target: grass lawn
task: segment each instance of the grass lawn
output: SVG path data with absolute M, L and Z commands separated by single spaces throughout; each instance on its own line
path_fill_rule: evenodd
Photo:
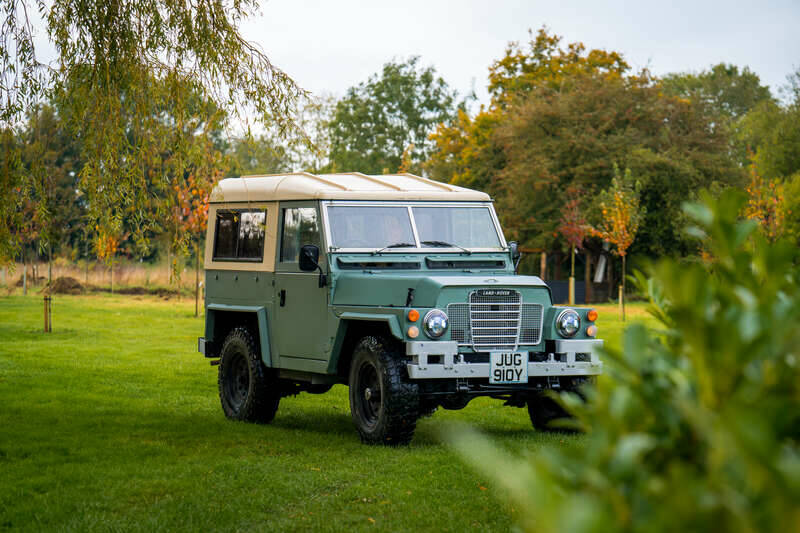
M 196 338 L 202 334 L 203 321 L 193 317 L 194 302 L 134 296 L 55 296 L 53 304 L 53 333 L 43 335 L 41 295 L 0 297 L 0 530 L 115 531 L 243 531 L 366 530 L 507 531 L 513 523 L 514 510 L 488 480 L 465 466 L 449 447 L 440 442 L 440 433 L 448 420 L 470 423 L 510 450 L 534 453 L 543 446 L 581 446 L 583 437 L 535 433 L 525 410 L 502 406 L 499 400 L 477 399 L 462 411 L 438 411 L 432 418 L 421 420 L 411 446 L 398 449 L 362 446 L 350 420 L 347 387 L 337 386 L 325 395 L 303 395 L 282 400 L 275 422 L 265 427 L 225 420 L 217 397 L 216 370 L 196 350 Z M 617 345 L 622 327 L 615 306 L 598 306 L 600 336 Z M 642 305 L 629 307 L 629 319 L 646 320 Z

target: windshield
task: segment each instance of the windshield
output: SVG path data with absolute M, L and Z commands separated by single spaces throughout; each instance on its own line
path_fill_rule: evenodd
M 423 246 L 437 246 L 429 243 L 443 242 L 466 248 L 495 248 L 500 247 L 500 242 L 488 208 L 482 207 L 416 207 L 412 209 L 420 241 Z
M 387 246 L 406 243 L 412 247 L 416 246 L 408 211 L 407 207 L 329 206 L 328 213 L 332 237 L 332 246 L 339 248 L 381 248 Z
M 496 249 L 502 246 L 489 206 L 414 206 L 410 209 L 406 206 L 345 206 L 329 205 L 327 211 L 331 235 L 331 245 L 336 248 L 357 248 L 378 251 L 382 249 L 418 247 L 429 248 L 463 248 Z

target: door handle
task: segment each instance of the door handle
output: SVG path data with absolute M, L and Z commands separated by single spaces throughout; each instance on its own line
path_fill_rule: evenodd
M 281 307 L 285 306 L 286 296 L 286 291 L 285 289 L 281 289 L 279 294 L 280 296 L 280 305 Z

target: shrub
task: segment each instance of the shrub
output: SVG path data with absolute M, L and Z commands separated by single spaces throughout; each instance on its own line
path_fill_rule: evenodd
M 464 458 L 506 487 L 522 514 L 522 527 L 538 531 L 797 531 L 800 527 L 800 292 L 795 246 L 767 243 L 755 230 L 755 223 L 736 219 L 745 201 L 739 193 L 727 192 L 716 201 L 706 194 L 701 205 L 687 206 L 687 212 L 697 225 L 690 232 L 701 238 L 711 260 L 704 264 L 688 264 L 665 259 L 649 268 L 649 277 L 637 275 L 638 284 L 650 296 L 651 310 L 663 329 L 652 332 L 637 324 L 626 329 L 621 352 L 606 352 L 607 375 L 588 391 L 585 404 L 574 395 L 559 398 L 587 432 L 585 444 L 562 449 L 546 448 L 532 458 L 511 457 L 474 432 L 461 430 L 453 442 Z

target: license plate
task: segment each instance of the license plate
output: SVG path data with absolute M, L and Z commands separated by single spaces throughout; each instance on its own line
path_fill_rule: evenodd
M 489 382 L 493 384 L 528 383 L 528 354 L 525 352 L 490 352 L 490 371 Z

